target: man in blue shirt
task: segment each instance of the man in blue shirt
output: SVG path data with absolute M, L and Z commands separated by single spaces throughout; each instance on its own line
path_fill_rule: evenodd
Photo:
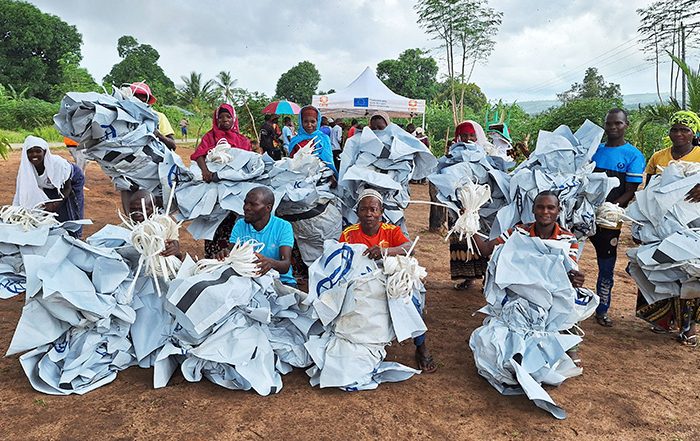
M 605 132 L 607 136 L 607 141 L 599 146 L 592 158 L 596 165 L 595 172 L 604 172 L 609 176 L 619 178 L 620 185 L 611 190 L 606 200 L 617 204 L 621 207 L 626 207 L 633 197 L 635 192 L 642 181 L 645 164 L 645 159 L 641 152 L 625 140 L 625 133 L 629 124 L 626 111 L 619 108 L 613 108 L 607 113 L 605 123 Z M 608 228 L 597 225 L 597 233 L 590 239 L 596 250 L 598 269 L 598 276 L 596 288 L 601 302 L 596 310 L 596 319 L 599 324 L 609 327 L 613 324 L 607 313 L 611 302 L 611 293 L 614 281 L 613 274 L 617 256 L 617 247 L 621 225 L 614 228 Z
M 280 281 L 285 284 L 296 287 L 296 280 L 292 277 L 291 262 L 291 254 L 294 243 L 293 229 L 290 223 L 273 215 L 274 195 L 271 190 L 265 187 L 256 187 L 248 192 L 244 201 L 244 217 L 236 222 L 231 233 L 229 242 L 233 244 L 237 241 L 247 241 L 252 239 L 264 244 L 264 248 L 256 255 L 260 276 L 273 269 L 280 273 Z M 224 257 L 229 253 L 226 249 L 219 257 Z

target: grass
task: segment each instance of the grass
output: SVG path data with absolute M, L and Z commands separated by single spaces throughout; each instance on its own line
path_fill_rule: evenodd
M 0 138 L 5 138 L 10 143 L 22 143 L 28 134 L 40 137 L 44 139 L 48 142 L 63 142 L 63 136 L 52 126 L 42 126 L 44 127 L 39 127 L 33 130 L 16 130 L 18 131 L 10 130 L 0 129 Z

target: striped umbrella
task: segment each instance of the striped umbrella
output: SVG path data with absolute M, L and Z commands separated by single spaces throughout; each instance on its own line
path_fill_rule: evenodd
M 300 111 L 300 106 L 293 102 L 285 100 L 281 100 L 279 101 L 275 101 L 267 105 L 262 111 L 263 114 L 298 114 Z

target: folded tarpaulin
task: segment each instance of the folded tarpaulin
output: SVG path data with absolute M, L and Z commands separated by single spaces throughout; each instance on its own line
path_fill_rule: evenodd
M 309 269 L 309 295 L 304 303 L 311 305 L 326 330 L 322 335 L 310 336 L 306 347 L 315 365 L 307 370 L 312 385 L 323 387 L 338 387 L 348 390 L 374 389 L 383 381 L 402 381 L 420 372 L 405 366 L 383 362 L 386 355 L 385 347 L 397 337 L 386 289 L 386 276 L 374 261 L 362 255 L 367 246 L 326 241 L 323 254 Z M 418 320 L 401 322 L 401 335 L 405 338 L 423 333 L 426 328 L 419 315 Z M 395 299 L 402 303 L 406 299 Z M 410 329 L 411 322 L 416 329 Z M 412 293 L 407 293 L 409 300 Z M 412 302 L 410 306 L 415 311 Z
M 368 127 L 348 140 L 341 155 L 341 166 L 338 187 L 342 204 L 341 208 L 344 225 L 356 224 L 358 220 L 355 212 L 358 196 L 363 189 L 371 188 L 380 192 L 384 199 L 384 220 L 401 227 L 407 233 L 403 212 L 410 200 L 409 183 L 410 179 L 423 179 L 433 172 L 437 164 L 437 160 L 426 146 L 415 137 L 394 124 L 390 124 L 385 130 L 373 131 Z
M 561 334 L 594 313 L 599 298 L 589 290 L 573 288 L 566 273 L 576 268 L 575 262 L 568 257 L 567 252 L 554 241 L 514 234 L 503 245 L 496 248 L 489 263 L 484 291 L 488 304 L 479 311 L 487 314 L 484 324 L 472 333 L 470 342 L 478 372 L 504 395 L 525 393 L 538 406 L 548 411 L 557 418 L 565 418 L 566 412 L 557 406 L 540 384 L 558 385 L 566 379 L 581 374 L 582 370 L 576 366 L 566 352 L 581 341 L 580 336 Z

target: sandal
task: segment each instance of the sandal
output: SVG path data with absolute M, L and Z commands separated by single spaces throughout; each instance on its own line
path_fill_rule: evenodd
M 694 348 L 698 346 L 698 342 L 697 335 L 692 335 L 688 336 L 684 334 L 680 334 L 678 337 L 678 341 L 683 345 L 685 346 Z
M 612 327 L 613 325 L 613 321 L 609 318 L 610 317 L 606 314 L 599 315 L 597 313 L 595 317 L 598 324 L 605 327 Z
M 670 332 L 670 331 L 667 330 L 657 326 L 651 326 L 650 329 L 653 333 L 658 334 L 666 334 Z
M 567 355 L 571 358 L 572 362 L 577 366 L 575 367 L 581 367 L 582 362 L 581 358 L 578 354 L 578 350 L 569 350 L 568 352 L 567 350 Z
M 415 357 L 418 367 L 422 372 L 427 373 L 433 373 L 437 370 L 437 366 L 431 354 L 426 356 L 420 354 L 417 349 Z
M 466 279 L 462 282 L 460 282 L 453 285 L 454 290 L 466 290 L 470 289 L 473 283 L 473 279 Z

